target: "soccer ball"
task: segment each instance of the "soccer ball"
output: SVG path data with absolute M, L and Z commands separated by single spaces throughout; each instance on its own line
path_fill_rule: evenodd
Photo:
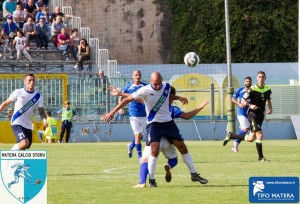
M 187 66 L 192 67 L 194 67 L 199 63 L 200 59 L 198 55 L 194 52 L 191 52 L 187 53 L 184 57 L 184 62 Z

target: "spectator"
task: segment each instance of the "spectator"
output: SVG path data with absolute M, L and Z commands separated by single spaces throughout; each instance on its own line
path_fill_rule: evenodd
M 48 0 L 44 0 L 44 3 L 48 8 L 49 2 Z
M 28 0 L 27 4 L 25 6 L 24 10 L 27 15 L 27 18 L 30 17 L 33 19 L 34 19 L 37 12 L 37 9 L 35 5 L 33 0 Z
M 55 20 L 57 16 L 60 16 L 61 18 L 64 17 L 71 18 L 75 16 L 71 15 L 65 14 L 61 12 L 61 8 L 57 6 L 56 8 L 55 6 L 55 13 L 54 11 L 51 15 L 51 18 L 54 22 L 54 18 Z
M 27 42 L 28 50 L 30 47 L 30 40 L 35 39 L 36 41 L 36 27 L 33 21 L 33 18 L 32 17 L 28 17 L 27 21 L 24 25 L 23 27 L 23 31 L 25 35 Z
M 78 45 L 78 51 L 79 55 L 77 64 L 74 67 L 74 69 L 79 69 L 81 72 L 83 69 L 83 62 L 84 60 L 88 60 L 90 59 L 89 54 L 90 56 L 90 48 L 86 40 L 87 39 L 81 39 L 80 41 L 80 45 Z
M 3 54 L 2 55 L 3 59 L 6 60 L 6 50 L 8 50 L 10 54 L 11 57 L 12 52 L 11 54 L 11 49 L 8 45 L 9 39 L 8 41 L 8 37 L 4 31 L 4 30 L 1 31 L 0 40 L 0 44 L 2 47 Z
M 3 24 L 2 37 L 4 40 L 3 55 L 3 59 L 6 59 L 6 50 L 8 50 L 10 54 L 10 59 L 13 59 L 12 46 L 13 39 L 15 38 L 17 30 L 17 25 L 13 22 L 13 18 L 10 14 L 8 17 L 7 15 L 7 21 Z
M 47 6 L 44 2 L 44 0 L 39 0 L 35 3 L 36 9 L 37 7 L 37 12 L 42 11 L 43 6 L 44 7 L 48 7 Z
M 48 8 L 45 6 L 43 6 L 40 12 L 39 10 L 35 17 L 35 22 L 38 23 L 40 23 L 38 22 L 42 19 L 44 19 L 44 21 L 45 25 L 49 25 L 51 16 L 50 15 L 48 11 Z
M 38 49 L 42 49 L 43 46 L 47 51 L 48 49 L 48 27 L 49 26 L 45 25 L 45 19 L 40 19 L 40 23 L 36 25 L 37 37 L 37 47 Z
M 80 38 L 78 33 L 78 29 L 77 28 L 73 28 L 75 29 L 72 29 L 72 36 L 71 34 L 70 38 L 72 49 L 72 53 L 75 60 L 78 60 L 77 56 L 78 48 L 78 47 L 80 43 Z
M 0 47 L 4 47 L 4 46 L 5 42 L 4 44 L 5 40 L 3 36 L 2 32 L 1 30 L 0 37 Z M 1 57 L 4 55 L 0 54 L 0 58 Z
M 62 33 L 61 32 L 61 29 L 65 27 L 64 26 L 62 22 L 62 20 L 60 16 L 57 16 L 55 20 L 56 21 L 52 23 L 51 30 L 52 41 L 55 47 L 59 46 L 57 44 L 57 38 L 58 34 Z
M 62 143 L 64 134 L 66 131 L 66 143 L 68 143 L 69 142 L 70 134 L 72 126 L 72 119 L 74 115 L 77 115 L 77 113 L 75 109 L 71 109 L 70 107 L 70 103 L 69 101 L 65 101 L 64 104 L 65 108 L 61 109 L 56 113 L 62 116 L 62 122 L 61 127 L 60 138 L 58 142 L 58 143 Z
M 32 59 L 28 52 L 27 53 L 26 45 L 27 41 L 25 37 L 24 38 L 24 34 L 20 31 L 17 31 L 17 35 L 14 40 L 13 43 L 13 44 L 17 51 L 17 60 L 20 60 L 21 58 L 21 53 L 23 53 L 26 58 L 30 61 L 32 61 Z
M 36 7 L 33 1 L 34 0 L 28 0 L 27 4 L 25 5 L 24 10 L 27 16 L 27 17 L 31 17 L 33 20 L 37 12 Z
M 2 5 L 3 11 L 3 18 L 5 18 L 9 15 L 12 16 L 14 11 L 16 10 L 16 2 L 15 2 L 12 0 L 5 0 Z
M 51 116 L 51 111 L 46 111 L 47 123 L 48 124 L 44 127 L 47 128 L 43 131 L 44 130 L 39 130 L 38 132 L 38 136 L 40 140 L 41 143 L 45 143 L 43 141 L 43 135 L 46 136 L 51 134 L 51 126 L 57 126 L 57 120 Z
M 27 1 L 25 0 L 17 0 L 16 3 L 16 5 L 21 5 L 22 8 L 24 8 L 26 4 Z
M 13 19 L 16 24 L 20 30 L 21 29 L 22 29 L 26 18 L 26 14 L 24 10 L 22 10 L 22 6 L 19 2 L 19 4 L 17 4 L 16 9 L 13 13 Z
M 95 80 L 95 86 L 97 89 L 95 94 L 97 102 L 99 103 L 97 104 L 103 104 L 104 98 L 104 97 L 106 94 L 109 84 L 109 82 L 107 76 L 104 75 L 104 71 L 103 70 L 99 70 L 98 75 L 98 79 Z
M 70 45 L 70 37 L 67 32 L 66 28 L 62 28 L 60 33 L 57 38 L 58 43 L 56 44 L 58 45 L 57 48 L 62 51 L 63 51 L 63 55 L 66 56 L 66 60 L 69 61 L 70 59 L 69 55 Z

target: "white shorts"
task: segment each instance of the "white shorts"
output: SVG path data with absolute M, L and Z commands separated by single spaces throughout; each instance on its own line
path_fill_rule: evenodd
M 244 129 L 248 128 L 249 130 L 250 124 L 248 118 L 245 116 L 237 116 L 240 126 L 240 129 Z
M 134 133 L 134 135 L 138 134 L 140 134 L 138 133 L 143 134 L 144 130 L 145 131 L 147 124 L 147 118 L 145 117 L 140 117 L 130 116 L 129 118 L 132 129 Z
M 160 143 L 160 150 L 167 159 L 172 159 L 177 157 L 178 156 L 177 154 L 176 147 L 172 144 L 164 137 L 162 137 Z M 151 147 L 149 146 L 145 146 L 145 147 L 142 154 L 142 158 L 144 159 L 148 159 L 148 158 L 151 153 Z
M 16 50 L 20 50 L 24 49 L 24 45 L 17 45 L 15 46 Z

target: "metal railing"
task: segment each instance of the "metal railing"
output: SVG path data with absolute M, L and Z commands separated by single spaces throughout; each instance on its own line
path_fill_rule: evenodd
M 106 74 L 108 71 L 108 61 L 109 59 L 108 54 L 108 50 L 106 49 L 99 49 L 98 52 L 98 65 L 99 65 L 98 67 L 99 69 L 104 71 Z M 107 76 L 110 77 L 112 76 Z
M 93 38 L 91 37 L 90 28 L 88 27 L 82 27 L 81 18 L 75 16 L 70 19 L 64 18 L 64 22 L 69 28 L 74 29 L 72 28 L 77 28 L 81 37 L 86 39 L 89 44 L 91 48 L 91 59 L 94 63 L 92 71 L 96 72 L 100 69 L 104 71 L 109 78 L 120 77 L 122 73 L 118 72 L 118 65 L 117 60 L 109 60 L 109 53 L 107 49 L 99 49 L 99 44 L 100 42 L 98 38 Z M 51 0 L 49 8 L 50 12 L 54 12 L 55 11 L 55 7 L 58 6 L 61 8 L 62 12 L 68 15 L 73 15 L 72 8 L 71 6 L 64 6 L 63 1 L 64 0 Z M 102 44 L 103 43 L 103 39 L 101 39 Z
M 81 18 L 79 17 L 73 17 L 71 20 L 70 24 L 71 24 L 72 29 L 75 28 L 77 28 L 80 32 L 81 28 Z
M 80 117 L 85 116 L 100 115 L 112 109 L 118 102 L 118 97 L 112 96 L 106 87 L 102 87 L 99 83 L 95 83 L 100 79 L 95 76 L 78 79 L 77 77 L 72 77 L 65 75 L 60 75 L 54 76 L 46 74 L 37 74 L 36 90 L 41 93 L 43 97 L 44 107 L 55 112 L 62 107 L 63 100 L 69 100 L 73 108 L 76 108 Z M 266 115 L 266 119 L 288 119 L 294 115 L 300 115 L 300 89 L 299 85 L 271 85 L 272 93 L 272 97 L 273 113 L 270 115 Z M 220 88 L 213 89 L 205 88 L 200 88 L 188 90 L 178 89 L 177 91 L 179 95 L 184 96 L 196 95 L 200 93 L 203 95 L 211 96 L 210 100 L 211 102 L 208 107 L 214 104 L 213 110 L 214 110 L 213 114 L 210 114 L 209 107 L 202 111 L 199 117 L 195 117 L 195 119 L 227 120 L 224 104 L 226 99 L 226 89 Z M 5 75 L 1 74 L 0 85 L 3 89 L 0 89 L 0 101 L 5 101 L 12 91 L 23 86 L 23 74 L 17 74 L 13 75 L 7 74 Z M 122 90 L 128 82 L 132 82 L 132 78 L 109 78 L 109 84 L 114 85 L 117 89 Z M 38 121 L 39 119 L 39 115 L 36 111 L 35 115 Z M 11 105 L 6 108 L 13 108 Z M 2 117 L 2 120 L 6 119 Z

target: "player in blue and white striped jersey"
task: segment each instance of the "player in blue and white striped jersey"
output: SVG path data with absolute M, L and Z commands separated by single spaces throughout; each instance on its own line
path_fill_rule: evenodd
M 176 147 L 172 144 L 164 137 L 162 137 L 160 143 L 160 150 L 163 154 L 168 160 L 168 165 L 167 163 L 164 167 L 166 172 L 165 179 L 168 182 L 170 182 L 172 178 L 171 169 L 172 169 L 177 165 L 178 161 L 178 157 L 176 149 Z M 146 181 L 148 173 L 148 158 L 151 154 L 151 150 L 150 146 L 146 146 L 143 151 L 142 162 L 141 161 L 140 171 L 140 175 L 139 177 L 140 179 L 138 184 L 132 187 L 133 188 L 145 188 L 146 186 Z M 180 118 L 188 120 L 189 119 L 198 114 L 209 102 L 205 99 L 197 108 L 191 111 L 187 112 L 183 112 L 179 107 L 172 105 L 168 106 L 171 113 L 171 117 L 174 119 L 175 118 Z M 186 163 L 190 173 L 192 173 L 196 171 L 196 169 L 193 163 L 194 162 L 190 163 Z M 171 89 L 170 94 L 176 95 L 176 89 L 172 86 Z M 170 104 L 174 103 L 172 102 L 174 101 L 170 100 Z
M 34 90 L 35 86 L 35 76 L 32 74 L 26 74 L 24 81 L 25 86 L 26 87 L 14 90 L 8 98 L 0 106 L 0 114 L 5 108 L 5 107 L 14 102 L 14 112 L 11 119 L 11 126 L 15 135 L 17 142 L 11 150 L 22 150 L 29 149 L 32 143 L 32 117 L 35 109 L 37 108 L 43 121 L 45 126 L 47 126 L 47 122 L 45 112 L 43 106 L 43 99 L 40 93 L 39 93 Z
M 173 95 L 170 95 L 170 83 L 163 82 L 163 78 L 159 72 L 156 71 L 151 74 L 150 80 L 150 84 L 143 87 L 132 94 L 125 99 L 120 103 L 110 112 L 102 116 L 103 120 L 107 122 L 113 119 L 114 115 L 118 110 L 126 105 L 130 102 L 141 98 L 144 100 L 146 108 L 147 118 L 147 139 L 150 144 L 151 148 L 151 154 L 148 159 L 149 179 L 149 186 L 153 187 L 157 187 L 157 185 L 154 178 L 159 151 L 161 137 L 164 136 L 173 143 L 181 154 L 184 161 L 189 166 L 193 161 L 188 151 L 178 128 L 175 123 L 172 119 L 171 114 L 169 108 L 169 99 L 174 100 L 180 100 L 184 104 L 188 103 L 187 98 Z M 196 171 L 191 174 L 191 181 L 198 181 L 203 184 L 207 183 L 208 181 L 200 176 Z M 110 90 L 113 92 L 115 90 Z

